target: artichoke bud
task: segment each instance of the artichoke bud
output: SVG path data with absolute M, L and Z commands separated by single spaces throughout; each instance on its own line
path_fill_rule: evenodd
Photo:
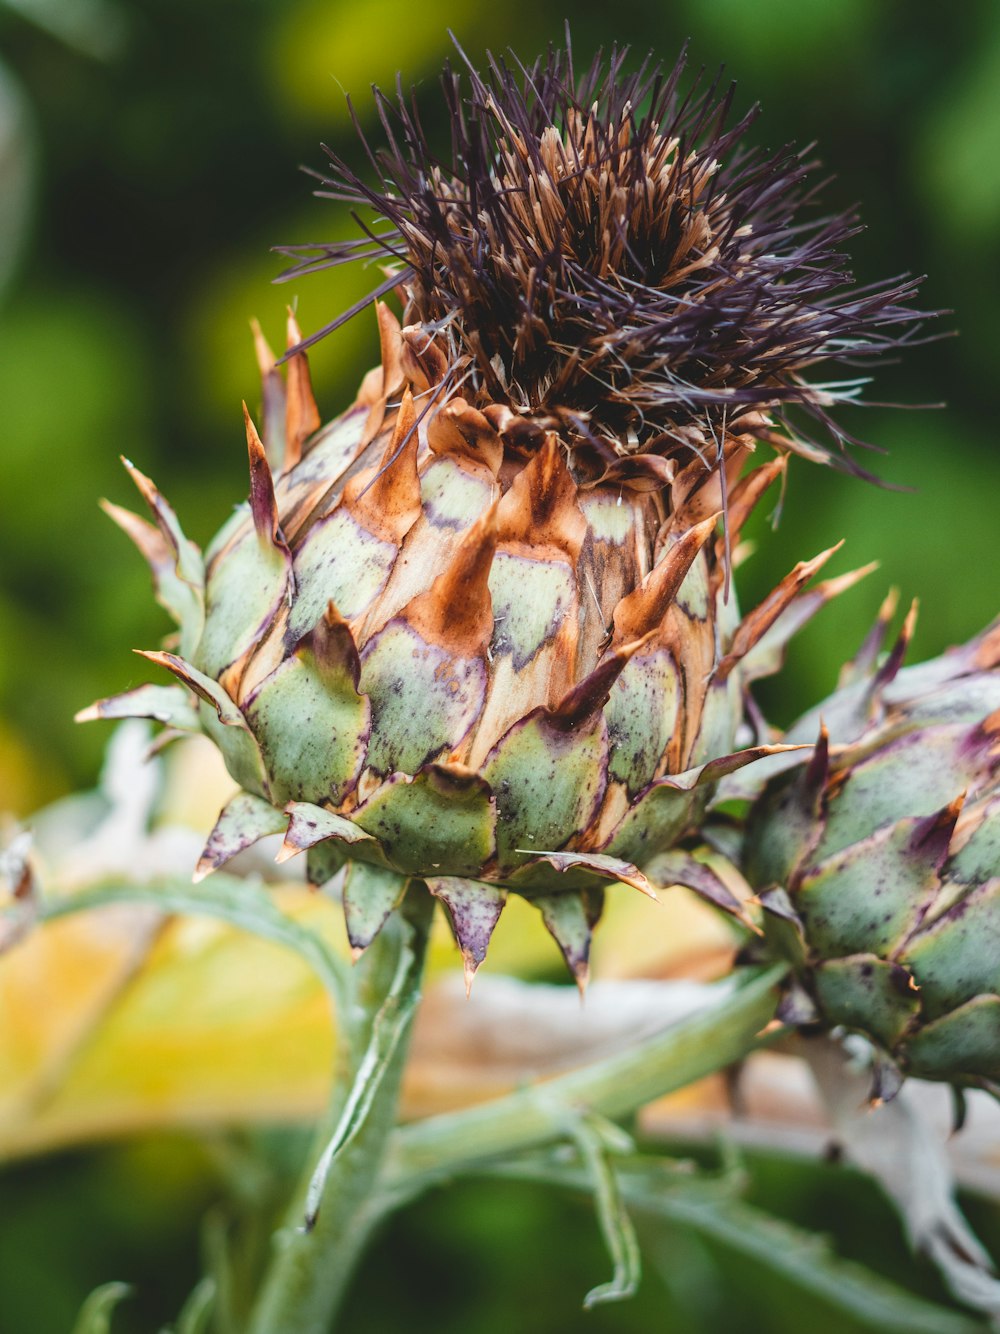
M 879 1054 L 877 1092 L 891 1093 L 906 1074 L 966 1087 L 1000 1088 L 1000 621 L 963 648 L 916 667 L 898 670 L 912 620 L 883 667 L 848 673 L 848 682 L 823 708 L 829 719 L 811 760 L 772 779 L 750 812 L 745 851 L 746 870 L 765 907 L 771 948 L 792 961 L 795 977 L 785 1004 L 788 1021 L 840 1026 L 867 1036 Z
M 367 946 L 414 878 L 445 904 L 471 978 L 510 891 L 531 898 L 581 980 L 606 883 L 623 882 L 652 895 L 644 868 L 696 826 L 711 784 L 769 749 L 731 752 L 742 709 L 743 665 L 825 557 L 798 568 L 742 622 L 729 588 L 731 557 L 744 521 L 792 452 L 823 453 L 784 424 L 785 405 L 796 404 L 823 420 L 836 392 L 809 386 L 803 369 L 844 352 L 861 361 L 894 340 L 885 329 L 912 321 L 910 284 L 877 286 L 861 304 L 823 264 L 854 224 L 847 218 L 791 225 L 805 168 L 794 153 L 767 160 L 731 150 L 751 118 L 725 130 L 729 98 L 678 93 L 683 61 L 668 78 L 648 67 L 625 79 L 618 56 L 575 81 L 568 52 L 553 52 L 518 82 L 502 64 L 443 79 L 456 143 L 449 169 L 430 153 L 409 103 L 378 99 L 385 124 L 395 117 L 405 130 L 378 159 L 383 180 L 375 190 L 334 158 L 336 192 L 376 212 L 379 230 L 302 255 L 294 274 L 352 258 L 381 259 L 389 276 L 372 294 L 382 354 L 348 411 L 321 427 L 304 350 L 309 343 L 290 319 L 283 371 L 255 329 L 263 386 L 262 433 L 246 413 L 251 495 L 201 557 L 154 486 L 132 469 L 154 522 L 108 507 L 151 564 L 158 598 L 180 625 L 179 650 L 145 655 L 178 679 L 95 704 L 84 717 L 150 716 L 179 731 L 204 730 L 218 745 L 241 791 L 223 810 L 197 871 L 206 874 L 266 834 L 285 832 L 281 857 L 306 852 L 310 879 L 323 884 L 341 870 L 349 936 L 356 950 Z M 778 454 L 748 471 L 763 441 Z M 381 299 L 392 291 L 402 304 L 402 322 Z

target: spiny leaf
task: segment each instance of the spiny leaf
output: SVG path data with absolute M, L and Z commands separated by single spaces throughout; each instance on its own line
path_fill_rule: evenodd
M 392 911 L 399 906 L 409 883 L 407 878 L 390 869 L 355 861 L 350 864 L 343 890 L 343 901 L 348 938 L 355 954 L 359 954 L 368 947 L 382 928 Z
M 287 824 L 286 816 L 263 799 L 245 791 L 240 791 L 222 809 L 199 860 L 194 875 L 196 883 L 205 878 L 213 871 L 266 836 L 284 832 Z

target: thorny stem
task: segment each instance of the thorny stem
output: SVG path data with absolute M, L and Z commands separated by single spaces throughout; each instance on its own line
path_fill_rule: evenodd
M 379 1215 L 370 1205 L 395 1117 L 410 1028 L 419 992 L 433 903 L 428 893 L 411 893 L 403 910 L 393 915 L 357 965 L 351 1010 L 341 1016 L 341 1036 L 334 1101 L 304 1176 L 294 1194 L 283 1228 L 275 1235 L 273 1259 L 261 1285 L 246 1334 L 329 1334 L 352 1273 Z M 379 1044 L 379 1028 L 396 1026 L 399 1032 L 387 1046 L 378 1082 L 364 1101 L 364 1113 L 350 1133 L 344 1134 L 345 1110 L 357 1103 L 357 1082 L 369 1078 L 373 1051 Z M 325 1165 L 321 1199 L 317 1212 L 317 1162 Z M 343 1145 L 335 1156 L 329 1149 L 334 1139 Z M 304 1225 L 308 1211 L 314 1221 L 309 1231 Z
M 720 983 L 718 999 L 652 1037 L 608 1059 L 469 1110 L 430 1118 L 390 1135 L 404 1053 L 397 1050 L 362 1129 L 335 1162 L 325 1183 L 324 1204 L 312 1233 L 302 1231 L 312 1171 L 301 1184 L 291 1206 L 283 1243 L 264 1282 L 247 1334 L 329 1334 L 337 1308 L 374 1227 L 387 1214 L 449 1175 L 566 1137 L 568 1119 L 588 1112 L 618 1117 L 745 1056 L 773 1015 L 783 966 L 757 971 L 744 984 Z M 399 965 L 399 947 L 382 943 L 367 986 L 366 1030 L 369 1035 L 378 1005 Z M 323 1138 L 327 1140 L 348 1098 L 342 1091 Z M 357 1072 L 364 1043 L 354 1045 L 351 1072 Z M 337 1082 L 340 1089 L 351 1088 L 351 1077 Z
M 629 1114 L 646 1103 L 745 1056 L 772 1017 L 783 966 L 758 971 L 744 984 L 721 983 L 718 1000 L 648 1039 L 608 1059 L 470 1110 L 430 1118 L 397 1131 L 390 1141 L 405 1043 L 400 1043 L 362 1129 L 334 1163 L 325 1185 L 324 1204 L 312 1233 L 301 1231 L 312 1171 L 302 1183 L 292 1203 L 282 1248 L 276 1255 L 261 1292 L 247 1334 L 329 1334 L 337 1308 L 373 1228 L 388 1213 L 438 1181 L 470 1167 L 566 1137 L 567 1117 L 591 1111 L 611 1117 Z M 399 963 L 399 946 L 382 943 L 380 957 L 371 961 L 365 1009 L 367 1033 Z M 323 1138 L 340 1118 L 347 1097 L 342 1093 Z M 358 1070 L 364 1041 L 353 1048 L 352 1073 Z M 350 1088 L 350 1079 L 337 1082 L 340 1089 Z
M 439 1115 L 400 1129 L 394 1137 L 387 1165 L 386 1183 L 396 1202 L 416 1194 L 432 1182 L 480 1163 L 544 1145 L 565 1136 L 567 1112 L 595 1113 L 611 1119 L 629 1115 L 646 1104 L 745 1057 L 753 1048 L 757 1037 L 772 1019 L 777 1001 L 777 985 L 786 971 L 784 964 L 756 971 L 744 982 L 726 981 L 717 985 L 718 999 L 643 1041 L 630 1046 L 611 1057 L 471 1109 Z

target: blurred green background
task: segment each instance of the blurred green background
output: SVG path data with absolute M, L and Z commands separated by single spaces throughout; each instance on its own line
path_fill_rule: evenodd
M 3 0 L 0 20 L 0 807 L 20 813 L 94 778 L 106 733 L 72 726 L 75 708 L 142 679 L 129 649 L 155 646 L 165 629 L 139 558 L 96 507 L 99 495 L 135 505 L 117 455 L 125 453 L 161 484 L 193 537 L 204 542 L 246 490 L 240 398 L 256 407 L 259 389 L 247 321 L 255 314 L 280 346 L 285 301 L 295 300 L 304 329 L 316 328 L 365 290 L 362 271 L 274 288 L 281 263 L 271 245 L 341 236 L 351 227 L 334 205 L 313 199 L 298 164 L 322 165 L 321 139 L 355 156 L 343 92 L 371 122 L 370 82 L 420 84 L 430 125 L 439 109 L 433 84 L 452 27 L 471 56 L 512 43 L 526 56 L 561 36 L 565 7 L 549 0 L 480 6 L 469 0 L 364 0 Z M 963 0 L 946 11 L 926 0 L 623 0 L 572 7 L 577 56 L 618 39 L 671 60 L 689 36 L 693 65 L 725 66 L 739 84 L 738 107 L 763 101 L 756 137 L 769 146 L 815 140 L 835 179 L 826 193 L 831 209 L 860 201 L 868 229 L 853 246 L 859 279 L 926 271 L 923 305 L 952 309 L 945 323 L 960 335 L 914 351 L 882 374 L 873 397 L 910 403 L 947 401 L 940 412 L 864 410 L 845 424 L 889 451 L 876 470 L 914 492 L 881 490 L 805 464 L 793 465 L 782 524 L 775 534 L 758 525 L 759 550 L 742 574 L 741 598 L 748 606 L 797 560 L 847 537 L 833 572 L 879 558 L 883 568 L 809 629 L 764 703 L 775 720 L 787 721 L 830 688 L 890 583 L 923 602 L 915 656 L 934 653 L 978 630 L 998 609 L 995 309 L 1000 247 L 1000 9 L 994 0 Z M 121 1329 L 149 1329 L 172 1313 L 198 1262 L 192 1220 L 217 1188 L 194 1148 L 153 1146 L 26 1167 L 8 1177 L 0 1278 L 0 1330 L 62 1331 L 86 1288 L 107 1277 L 141 1278 L 147 1305 L 123 1316 Z M 551 1250 L 558 1281 L 531 1330 L 578 1329 L 580 1293 L 598 1276 L 559 1240 L 577 1214 L 525 1189 L 485 1187 L 431 1202 L 399 1224 L 372 1264 L 371 1280 L 411 1247 L 416 1257 L 397 1295 L 380 1289 L 367 1319 L 353 1306 L 351 1330 L 396 1330 L 425 1264 L 436 1288 L 455 1284 L 456 1298 L 405 1322 L 417 1329 L 522 1327 L 538 1296 L 526 1259 Z M 676 1313 L 654 1281 L 641 1305 L 586 1318 L 590 1329 L 786 1329 L 777 1314 L 763 1324 L 751 1274 L 742 1276 L 708 1324 Z M 373 318 L 364 315 L 313 352 L 314 383 L 324 416 L 343 409 L 376 350 Z M 846 1213 L 815 1178 L 796 1182 L 786 1172 L 767 1186 L 785 1206 L 850 1237 Z M 475 1274 L 495 1313 L 423 1241 L 431 1228 Z M 884 1263 L 904 1265 L 895 1231 Z

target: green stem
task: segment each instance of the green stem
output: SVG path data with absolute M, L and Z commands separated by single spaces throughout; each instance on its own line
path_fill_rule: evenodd
M 433 902 L 427 893 L 411 892 L 406 906 L 391 918 L 357 965 L 352 1005 L 341 1017 L 343 1036 L 334 1105 L 321 1138 L 321 1151 L 310 1158 L 308 1169 L 293 1197 L 283 1228 L 275 1235 L 273 1259 L 262 1283 L 246 1334 L 328 1334 L 356 1264 L 380 1215 L 371 1205 L 395 1115 L 410 1026 L 417 1002 Z M 307 1212 L 312 1225 L 305 1230 Z
M 777 985 L 787 970 L 781 965 L 752 973 L 747 981 L 719 983 L 717 1000 L 640 1043 L 628 1046 L 612 1057 L 485 1104 L 463 1111 L 436 1116 L 401 1129 L 394 1138 L 385 1181 L 398 1200 L 419 1192 L 433 1179 L 440 1179 L 477 1162 L 502 1157 L 564 1137 L 567 1109 L 577 1109 L 613 1118 L 628 1115 L 648 1103 L 743 1058 L 753 1047 L 758 1034 L 771 1021 L 778 998 Z

